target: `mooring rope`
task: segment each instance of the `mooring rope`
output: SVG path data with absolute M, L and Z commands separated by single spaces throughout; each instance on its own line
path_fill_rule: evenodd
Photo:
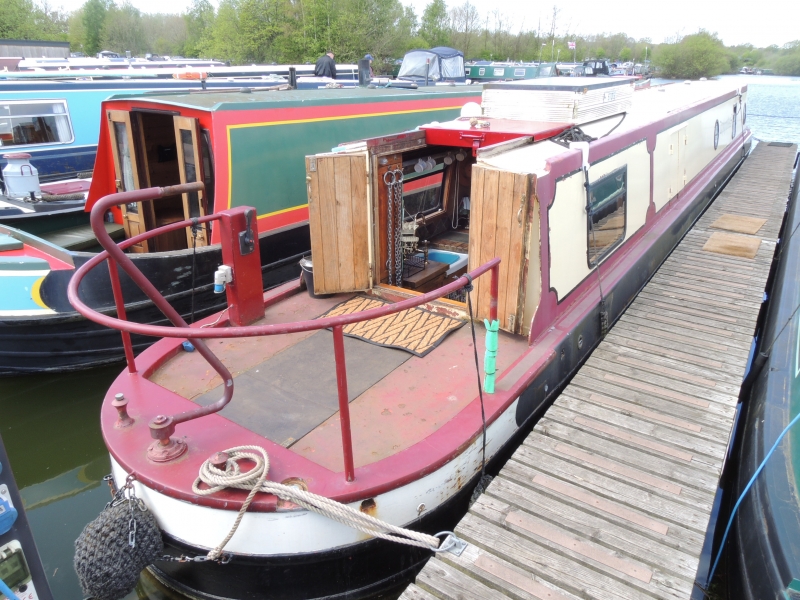
M 238 528 L 244 515 L 257 492 L 269 493 L 338 522 L 374 537 L 441 552 L 451 545 L 455 538 L 448 545 L 449 536 L 441 545 L 438 537 L 396 526 L 366 514 L 357 509 L 293 486 L 266 480 L 269 467 L 269 458 L 265 448 L 253 445 L 233 447 L 224 451 L 229 456 L 224 470 L 216 467 L 208 460 L 203 463 L 198 477 L 193 484 L 193 492 L 204 497 L 229 488 L 250 490 L 229 533 L 221 543 L 207 554 L 210 561 L 217 559 Z M 249 471 L 242 471 L 238 461 L 242 459 L 252 460 L 255 464 Z M 201 483 L 206 484 L 207 488 L 200 488 Z

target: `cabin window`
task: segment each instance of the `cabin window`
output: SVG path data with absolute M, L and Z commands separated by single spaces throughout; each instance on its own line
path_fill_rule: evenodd
M 113 124 L 117 146 L 117 152 L 118 158 L 122 172 L 122 181 L 123 191 L 131 191 L 135 189 L 129 142 L 125 123 L 114 121 Z M 137 204 L 135 202 L 128 207 L 133 213 L 138 211 Z
M 205 188 L 205 196 L 207 200 L 207 214 L 212 214 L 214 211 L 214 180 L 213 157 L 211 149 L 210 135 L 208 129 L 201 129 L 201 153 L 203 164 L 203 172 Z M 213 224 L 209 222 L 209 227 Z
M 194 156 L 194 145 L 192 137 L 192 132 L 184 129 L 180 129 L 180 142 L 183 147 L 185 177 L 187 182 L 193 182 L 198 180 Z M 193 191 L 187 194 L 188 198 L 188 206 L 189 212 L 187 218 L 197 218 L 201 217 L 199 192 Z
M 485 68 L 480 68 L 479 71 L 479 75 L 481 76 L 485 75 Z
M 405 161 L 403 165 L 403 203 L 406 222 L 442 210 L 442 186 L 444 170 L 444 157 L 435 157 L 427 156 Z
M 594 267 L 623 240 L 625 229 L 625 216 L 627 193 L 627 165 L 611 172 L 589 185 L 588 194 L 588 262 L 590 267 Z
M 737 107 L 735 104 L 733 107 L 732 125 L 731 132 L 731 139 L 734 139 L 736 135 L 737 131 Z
M 50 101 L 0 102 L 0 146 L 21 146 L 37 144 L 64 144 L 73 142 L 74 137 L 65 100 L 55 101 Z
M 524 76 L 525 74 L 525 69 L 523 68 L 516 68 L 514 72 L 514 76 L 519 77 Z
M 493 73 L 494 76 L 503 76 L 504 74 L 504 68 L 494 68 Z

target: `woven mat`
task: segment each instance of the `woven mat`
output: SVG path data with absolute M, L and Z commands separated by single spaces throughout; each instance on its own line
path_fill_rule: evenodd
M 737 215 L 723 214 L 709 227 L 748 234 L 756 234 L 768 219 Z
M 345 327 L 343 331 L 345 335 L 363 340 L 373 344 L 404 350 L 422 358 L 439 344 L 449 333 L 463 326 L 465 321 L 444 315 L 437 314 L 420 308 L 412 308 L 380 318 L 351 324 Z M 376 308 L 389 303 L 373 298 L 356 297 L 336 306 L 322 316 L 326 317 L 350 314 Z
M 753 259 L 756 255 L 759 249 L 761 242 L 760 238 L 728 233 L 717 232 L 712 234 L 703 247 L 704 251 Z

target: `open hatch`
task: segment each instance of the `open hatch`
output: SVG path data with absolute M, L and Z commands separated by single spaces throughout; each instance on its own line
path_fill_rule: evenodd
M 475 156 L 481 141 L 498 142 L 535 134 L 521 126 L 518 131 L 485 138 L 486 130 L 468 133 L 473 128 L 467 118 L 440 126 L 343 145 L 332 152 L 306 157 L 309 211 L 315 294 L 366 291 L 384 297 L 406 297 L 436 289 L 493 258 L 501 257 L 498 297 L 498 317 L 501 329 L 516 334 L 527 334 L 528 326 L 523 320 L 532 246 L 538 274 L 538 206 L 535 190 L 535 176 L 522 170 L 502 170 L 480 163 Z M 489 313 L 489 281 L 475 281 L 476 318 L 487 318 Z M 443 301 L 451 310 L 466 311 L 463 289 Z M 550 124 L 546 128 L 562 131 L 564 126 Z
M 205 182 L 205 192 L 193 192 L 155 202 L 140 202 L 128 204 L 122 207 L 126 238 L 172 223 L 213 213 L 213 172 L 208 131 L 200 128 L 198 119 L 186 117 L 164 111 L 125 110 L 106 110 L 112 148 L 117 191 L 128 191 L 152 187 L 166 187 L 184 183 Z M 186 249 L 192 247 L 193 230 L 189 228 L 164 234 L 131 247 L 132 252 L 162 252 Z M 207 246 L 211 237 L 207 226 L 198 226 L 194 242 L 196 246 Z

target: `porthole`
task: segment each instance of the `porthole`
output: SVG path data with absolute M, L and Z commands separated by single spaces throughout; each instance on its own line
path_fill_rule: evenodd
M 715 123 L 714 132 L 714 137 L 713 141 L 714 145 L 714 149 L 717 150 L 719 141 L 719 123 L 718 119 Z

